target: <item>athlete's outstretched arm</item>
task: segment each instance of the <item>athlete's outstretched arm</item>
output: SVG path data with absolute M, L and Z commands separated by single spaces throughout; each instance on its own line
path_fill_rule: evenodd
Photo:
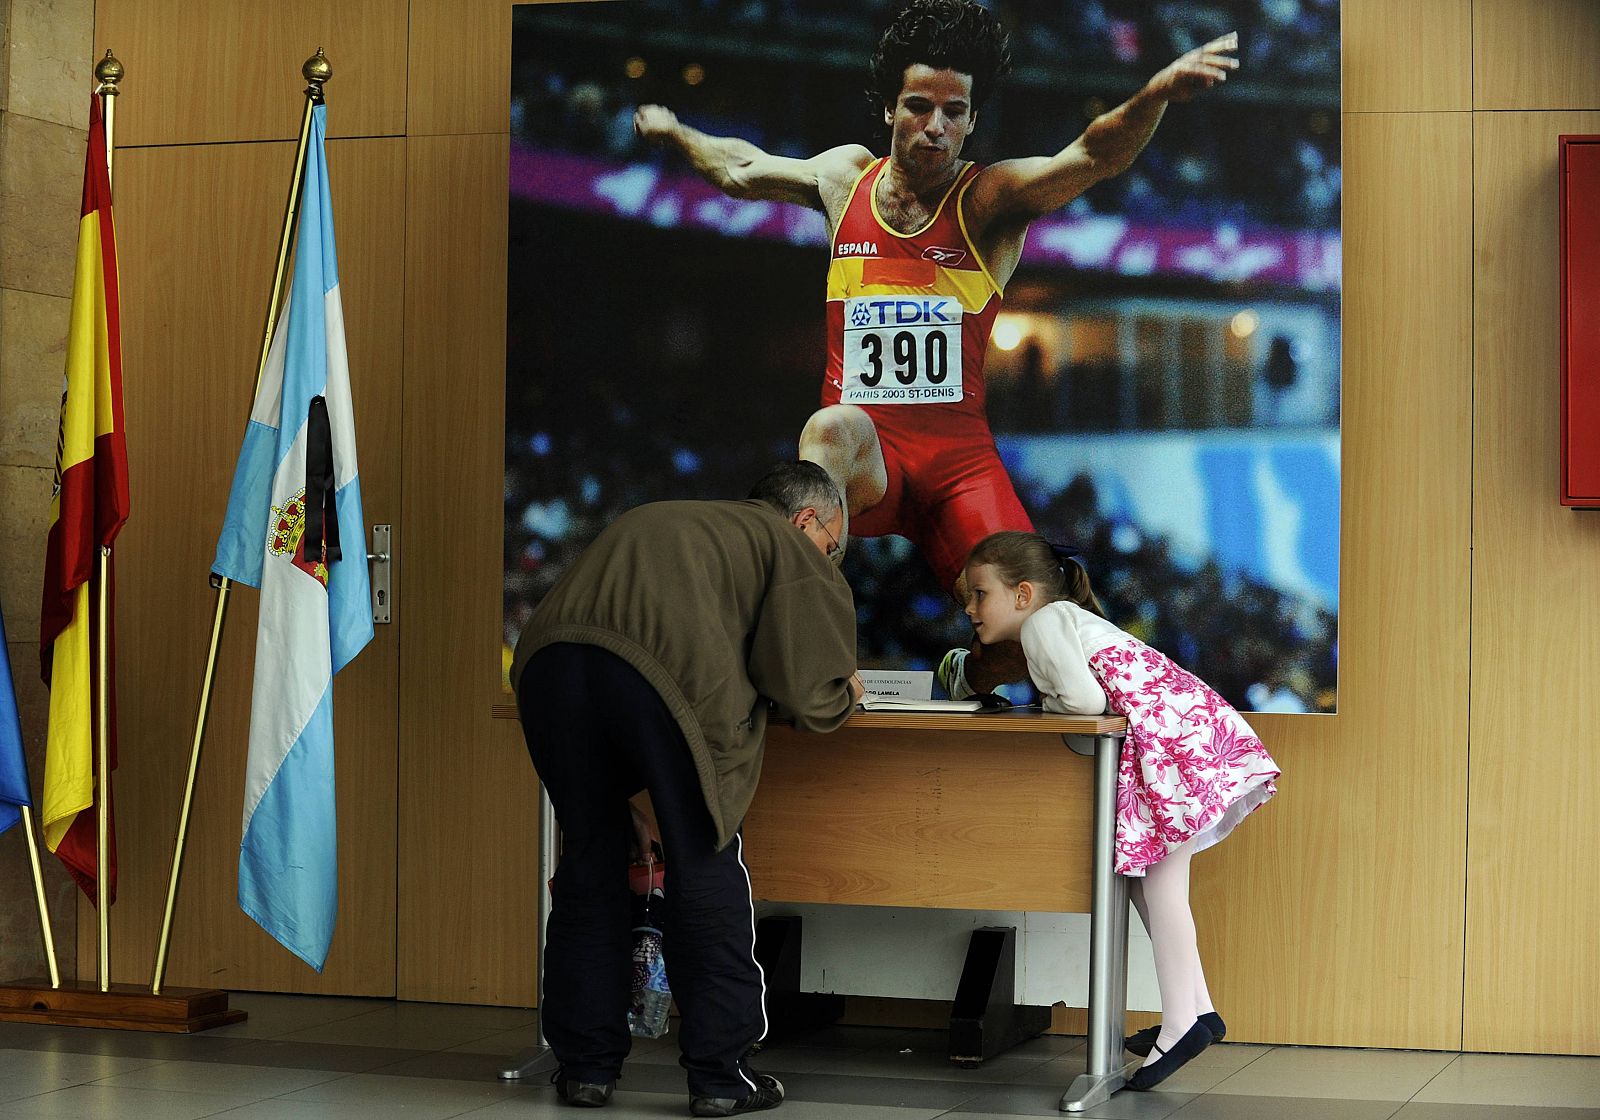
M 1224 80 L 1237 66 L 1238 34 L 1230 33 L 1186 53 L 1162 70 L 1129 100 L 1095 119 L 1083 134 L 1055 156 L 1005 160 L 992 165 L 978 177 L 969 196 L 969 213 L 983 225 L 996 221 L 1030 221 L 1062 207 L 1096 183 L 1125 171 L 1152 137 L 1169 102 L 1184 102 Z
M 686 155 L 699 175 L 731 197 L 796 203 L 825 211 L 821 184 L 830 178 L 852 180 L 872 159 L 871 153 L 859 144 L 834 148 L 808 159 L 775 156 L 740 138 L 710 136 L 680 122 L 672 111 L 658 105 L 643 105 L 635 112 L 634 125 L 638 136 L 656 143 L 670 143 Z

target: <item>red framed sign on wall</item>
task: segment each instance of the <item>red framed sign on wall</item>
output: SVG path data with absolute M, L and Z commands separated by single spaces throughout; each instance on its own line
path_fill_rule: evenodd
M 1564 135 L 1559 137 L 1561 322 L 1561 501 L 1565 506 L 1600 509 L 1600 135 Z

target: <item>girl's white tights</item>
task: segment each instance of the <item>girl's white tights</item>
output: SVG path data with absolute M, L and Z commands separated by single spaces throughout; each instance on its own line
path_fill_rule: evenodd
M 1205 981 L 1189 899 L 1190 866 L 1193 840 L 1173 849 L 1164 859 L 1148 868 L 1144 877 L 1130 879 L 1130 895 L 1151 940 L 1162 1007 L 1162 1022 L 1156 1050 L 1152 1050 L 1145 1064 L 1151 1064 L 1181 1039 L 1195 1023 L 1199 1015 L 1214 1010 Z

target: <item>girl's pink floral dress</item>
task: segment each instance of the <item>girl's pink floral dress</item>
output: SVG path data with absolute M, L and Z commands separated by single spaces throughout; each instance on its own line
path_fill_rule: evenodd
M 1136 877 L 1180 844 L 1196 839 L 1195 853 L 1220 842 L 1246 816 L 1274 795 L 1279 768 L 1242 716 L 1206 684 L 1156 650 L 1073 603 L 1054 603 L 1038 611 L 1023 627 L 1023 644 L 1031 673 L 1051 710 L 1083 712 L 1104 694 L 1107 710 L 1124 715 L 1129 723 L 1118 775 L 1115 872 Z
M 1137 876 L 1179 844 L 1196 838 L 1195 853 L 1222 841 L 1243 818 L 1275 794 L 1279 768 L 1241 715 L 1206 684 L 1151 647 L 1133 638 L 1091 654 L 1088 664 L 1106 691 L 1110 708 L 1129 720 L 1118 774 L 1116 872 Z

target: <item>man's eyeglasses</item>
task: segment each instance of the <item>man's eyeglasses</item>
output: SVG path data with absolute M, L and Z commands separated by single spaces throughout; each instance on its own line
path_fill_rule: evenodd
M 824 555 L 836 566 L 842 562 L 843 550 L 838 540 L 825 524 L 820 513 L 813 509 L 813 521 L 822 531 L 829 541 L 829 547 Z

